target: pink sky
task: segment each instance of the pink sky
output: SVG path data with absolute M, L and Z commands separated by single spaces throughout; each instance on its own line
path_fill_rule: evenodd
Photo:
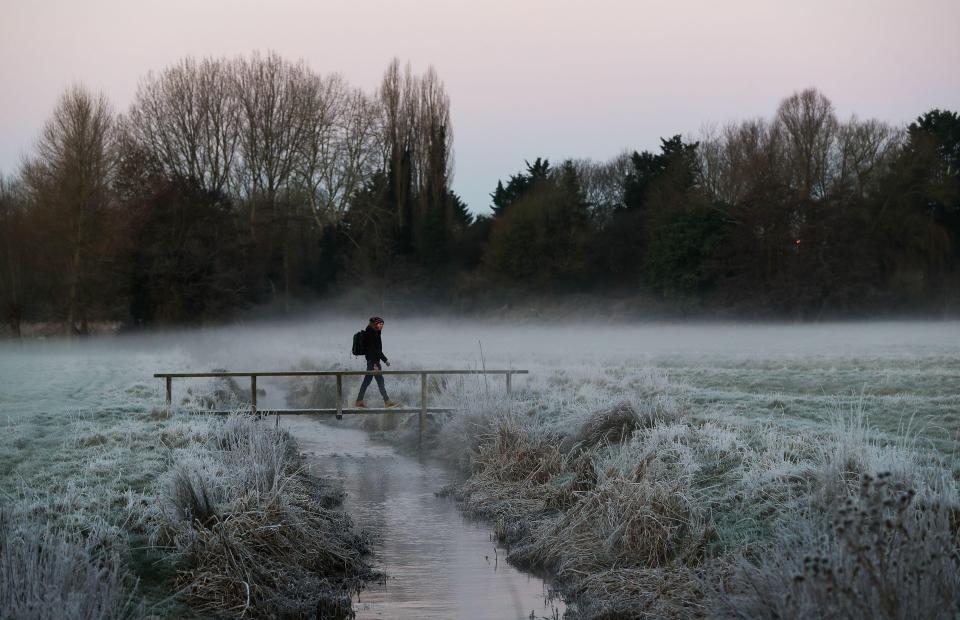
M 452 100 L 456 158 L 455 186 L 475 211 L 485 211 L 496 181 L 523 167 L 523 159 L 579 157 L 606 159 L 624 149 L 655 149 L 660 136 L 696 133 L 705 124 L 772 114 L 779 100 L 800 88 L 814 85 L 832 99 L 842 118 L 854 113 L 901 124 L 934 107 L 960 110 L 960 1 L 816 0 L 785 2 L 774 0 L 653 1 L 491 0 L 355 0 L 351 2 L 318 0 L 3 0 L 0 21 L 0 172 L 15 172 L 62 89 L 76 81 L 106 92 L 120 110 L 129 105 L 140 77 L 188 55 L 233 55 L 272 49 L 292 59 L 303 58 L 318 72 L 341 72 L 354 84 L 373 90 L 392 56 L 410 61 L 418 72 L 433 64 L 446 84 Z

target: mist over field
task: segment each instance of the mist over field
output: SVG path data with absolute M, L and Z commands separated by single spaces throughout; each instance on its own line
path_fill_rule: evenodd
M 610 393 L 629 388 L 630 375 L 655 370 L 701 403 L 733 407 L 728 412 L 790 419 L 814 416 L 838 398 L 867 399 L 879 424 L 889 429 L 894 418 L 907 420 L 916 413 L 919 423 L 939 425 L 956 433 L 960 322 L 876 322 L 805 325 L 638 323 L 591 325 L 581 322 L 556 323 L 549 320 L 513 325 L 499 321 L 388 318 L 384 333 L 385 349 L 395 369 L 488 368 L 530 368 L 532 383 L 573 374 L 568 381 L 557 379 L 552 393 L 562 398 L 589 398 L 590 393 L 574 373 L 611 377 L 603 389 Z M 205 372 L 217 368 L 239 371 L 287 370 L 306 362 L 328 368 L 363 370 L 362 363 L 349 354 L 349 338 L 365 324 L 365 318 L 326 317 L 311 319 L 101 338 L 75 343 L 57 340 L 1 344 L 5 377 L 11 377 L 3 397 L 4 414 L 17 417 L 32 412 L 77 411 L 102 406 L 109 396 L 123 397 L 97 388 L 139 384 L 150 394 L 160 394 L 161 381 L 152 379 L 152 372 Z M 762 409 L 775 402 L 783 403 L 759 413 L 750 406 Z
M 654 372 L 702 418 L 764 421 L 794 429 L 818 428 L 840 407 L 862 407 L 869 425 L 895 438 L 904 431 L 953 455 L 960 435 L 960 322 L 876 322 L 809 325 L 749 324 L 645 324 L 597 325 L 543 321 L 525 324 L 435 318 L 421 320 L 388 318 L 383 337 L 393 370 L 528 368 L 530 376 L 517 378 L 516 388 L 582 409 L 607 399 L 630 393 L 636 381 Z M 362 360 L 350 355 L 349 340 L 366 319 L 325 316 L 321 318 L 136 335 L 107 336 L 74 343 L 58 340 L 0 344 L 0 368 L 4 377 L 0 413 L 11 430 L 7 442 L 47 425 L 58 426 L 85 416 L 122 415 L 162 404 L 162 380 L 151 378 L 154 372 L 264 371 L 303 368 L 363 370 Z M 267 389 L 268 402 L 283 408 L 290 384 L 286 380 L 261 378 L 259 387 Z M 404 393 L 410 406 L 418 404 L 417 378 L 388 377 L 388 383 Z M 188 387 L 203 389 L 208 380 L 175 380 L 174 403 L 185 397 Z M 33 450 L 11 450 L 3 455 L 12 464 Z M 503 379 L 468 377 L 474 389 Z M 351 398 L 360 379 L 348 380 L 344 398 Z

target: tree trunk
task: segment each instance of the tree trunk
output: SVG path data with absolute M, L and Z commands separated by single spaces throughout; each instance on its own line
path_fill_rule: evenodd
M 77 315 L 77 301 L 79 270 L 80 256 L 80 250 L 79 245 L 75 248 L 69 278 L 69 283 L 67 305 L 67 317 L 66 322 L 67 338 L 72 339 L 76 332 L 75 326 L 75 322 Z

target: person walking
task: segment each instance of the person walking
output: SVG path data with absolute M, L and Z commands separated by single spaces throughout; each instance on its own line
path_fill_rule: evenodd
M 366 371 L 381 370 L 381 362 L 389 368 L 391 364 L 383 352 L 381 333 L 384 326 L 384 321 L 381 317 L 375 316 L 370 318 L 369 322 L 364 332 L 364 353 L 366 360 Z M 369 374 L 364 376 L 355 406 L 359 408 L 365 408 L 364 397 L 366 391 L 371 382 L 375 377 L 381 395 L 384 401 L 384 408 L 393 408 L 399 405 L 395 402 L 390 400 L 386 391 L 384 379 L 381 374 Z

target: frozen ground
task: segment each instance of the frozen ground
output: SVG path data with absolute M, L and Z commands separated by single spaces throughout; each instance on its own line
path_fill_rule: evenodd
M 960 323 L 883 323 L 804 326 L 668 325 L 604 326 L 540 324 L 510 327 L 497 323 L 392 320 L 388 315 L 383 344 L 396 369 L 509 367 L 530 369 L 531 376 L 516 380 L 517 397 L 530 414 L 553 428 L 573 427 L 588 413 L 617 400 L 652 394 L 701 423 L 713 421 L 729 428 L 758 428 L 807 441 L 836 429 L 837 412 L 859 412 L 866 434 L 877 430 L 876 440 L 937 455 L 955 471 L 960 430 Z M 75 343 L 39 342 L 0 345 L 0 499 L 4 505 L 44 505 L 61 498 L 60 512 L 79 522 L 100 519 L 107 529 L 122 530 L 138 510 L 138 497 L 149 493 L 158 473 L 169 467 L 169 457 L 143 430 L 163 425 L 148 414 L 161 403 L 160 381 L 150 377 L 154 371 L 263 370 L 304 366 L 362 368 L 349 354 L 350 337 L 365 321 L 317 320 L 113 338 Z M 502 390 L 501 379 L 472 377 L 434 386 L 435 404 L 477 402 Z M 417 379 L 388 379 L 392 397 L 412 405 L 419 400 Z M 177 402 L 207 385 L 183 381 L 174 383 Z M 269 398 L 277 398 L 289 387 L 281 382 L 265 382 Z M 357 386 L 348 384 L 349 399 Z

